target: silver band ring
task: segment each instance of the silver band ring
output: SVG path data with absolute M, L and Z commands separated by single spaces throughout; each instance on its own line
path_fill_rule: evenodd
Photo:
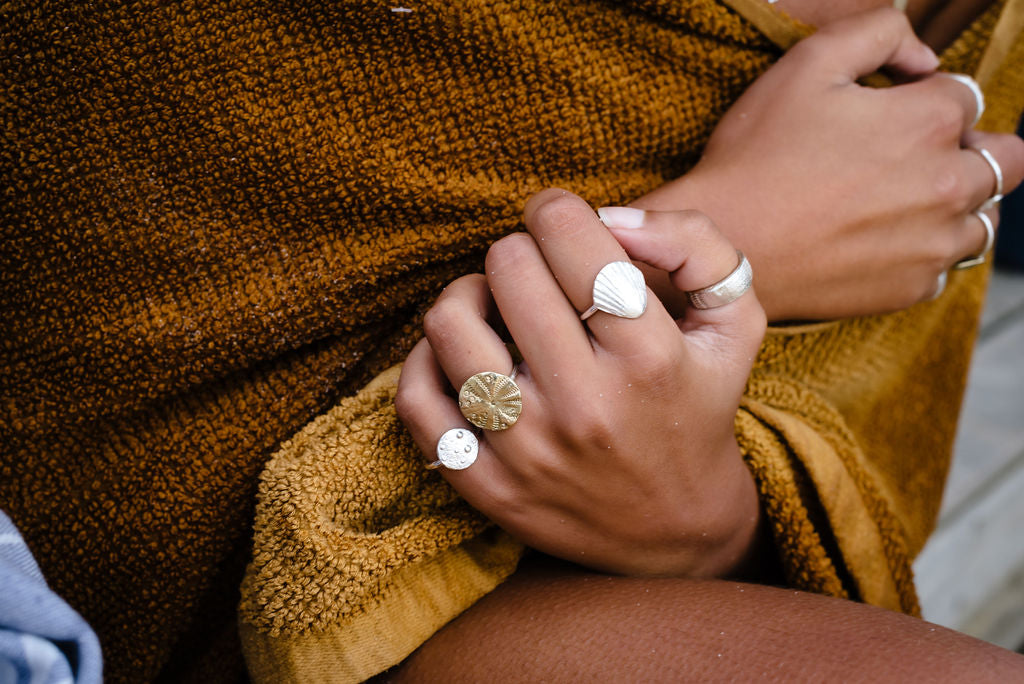
M 605 265 L 596 276 L 592 290 L 593 304 L 579 317 L 584 321 L 599 310 L 619 317 L 631 319 L 640 317 L 647 308 L 647 289 L 643 274 L 636 266 L 626 261 L 616 261 Z
M 986 214 L 981 211 L 976 211 L 972 214 L 977 217 L 982 223 L 986 230 L 986 241 L 984 247 L 977 255 L 960 260 L 952 267 L 959 270 L 968 269 L 983 264 L 986 260 L 986 256 L 993 246 L 995 241 L 995 229 L 991 220 Z
M 932 295 L 928 297 L 926 301 L 934 301 L 942 294 L 946 287 L 948 276 L 947 272 L 943 271 L 938 275 L 937 279 L 936 288 Z
M 748 291 L 752 285 L 752 269 L 748 260 L 740 250 L 735 250 L 740 262 L 731 273 L 721 280 L 707 287 L 698 290 L 685 292 L 693 308 L 705 310 L 724 306 L 736 300 Z
M 514 366 L 511 377 L 496 372 L 488 371 L 475 374 L 465 381 L 460 390 L 458 400 L 460 410 L 465 418 L 476 427 L 490 431 L 502 431 L 514 425 L 520 417 L 522 409 L 522 393 L 514 378 L 517 370 Z
M 976 113 L 974 119 L 970 125 L 972 128 L 977 124 L 985 110 L 985 102 L 983 92 L 975 79 L 970 76 L 965 74 L 946 72 L 940 72 L 940 75 L 950 78 L 964 85 L 970 90 L 976 101 Z
M 1004 179 L 1002 170 L 1000 165 L 993 155 L 985 148 L 981 147 L 971 148 L 978 152 L 990 167 L 995 176 L 995 190 L 991 197 L 981 205 L 980 210 L 984 210 L 990 208 L 998 203 L 1003 199 L 1004 185 Z
M 479 450 L 479 443 L 472 431 L 466 428 L 454 428 L 443 433 L 439 440 L 436 448 L 437 460 L 427 464 L 426 468 L 431 470 L 443 467 L 454 470 L 461 470 L 467 468 L 476 461 Z

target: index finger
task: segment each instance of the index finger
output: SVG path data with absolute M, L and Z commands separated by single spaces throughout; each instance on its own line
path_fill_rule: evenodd
M 890 7 L 868 11 L 828 24 L 792 48 L 783 59 L 805 58 L 817 67 L 836 73 L 850 82 L 884 67 L 909 75 L 921 75 L 933 71 L 940 63 L 935 53 L 916 36 L 905 14 Z
M 586 318 L 586 323 L 599 346 L 616 355 L 628 357 L 636 353 L 640 341 L 648 345 L 659 343 L 670 345 L 680 341 L 679 330 L 660 302 L 650 293 L 639 270 L 630 263 L 629 257 L 589 205 L 580 198 L 565 191 L 552 189 L 537 194 L 529 200 L 524 211 L 524 220 L 552 274 L 576 311 L 572 324 L 583 327 L 580 318 L 595 302 L 595 288 L 598 295 L 607 295 L 607 300 L 600 300 L 605 308 Z M 508 321 L 508 310 L 515 308 L 526 313 L 529 305 L 527 291 L 504 286 L 502 272 L 490 275 L 496 301 Z M 609 312 L 616 306 L 618 313 Z

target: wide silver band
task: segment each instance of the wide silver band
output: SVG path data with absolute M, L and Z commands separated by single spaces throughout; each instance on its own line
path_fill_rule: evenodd
M 971 124 L 972 127 L 977 124 L 985 110 L 985 102 L 983 93 L 979 85 L 975 79 L 968 75 L 959 73 L 943 72 L 939 72 L 939 74 L 954 80 L 964 85 L 971 90 L 976 102 L 976 113 L 974 119 Z
M 984 210 L 990 208 L 998 203 L 1003 199 L 1004 187 L 1004 179 L 1002 170 L 1000 165 L 991 153 L 985 148 L 981 147 L 971 148 L 978 152 L 989 165 L 995 176 L 995 187 L 993 195 L 981 205 L 980 210 Z
M 971 268 L 985 263 L 987 255 L 994 245 L 995 239 L 995 228 L 990 218 L 983 211 L 976 211 L 972 214 L 977 217 L 982 223 L 986 230 L 986 241 L 984 247 L 976 256 L 963 259 L 956 263 L 953 268 L 960 270 Z
M 742 252 L 738 250 L 736 252 L 740 262 L 735 269 L 723 279 L 712 285 L 698 290 L 685 292 L 692 306 L 698 309 L 710 309 L 724 306 L 736 300 L 749 290 L 752 285 L 752 269 L 750 263 Z
M 936 283 L 936 288 L 932 295 L 925 301 L 932 301 L 937 299 L 942 294 L 946 287 L 948 279 L 948 273 L 944 271 L 938 275 Z

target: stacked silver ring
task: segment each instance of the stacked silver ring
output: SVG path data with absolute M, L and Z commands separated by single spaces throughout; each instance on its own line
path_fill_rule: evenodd
M 972 213 L 982 222 L 986 230 L 986 241 L 984 247 L 977 255 L 963 259 L 954 264 L 953 268 L 959 270 L 968 269 L 985 263 L 987 255 L 994 245 L 995 241 L 995 228 L 990 218 L 983 211 L 979 210 Z
M 980 210 L 984 211 L 996 205 L 1003 199 L 1004 189 L 1004 176 L 1000 165 L 993 155 L 985 148 L 981 147 L 971 148 L 978 152 L 987 163 L 993 172 L 995 177 L 995 186 L 994 193 L 981 205 Z

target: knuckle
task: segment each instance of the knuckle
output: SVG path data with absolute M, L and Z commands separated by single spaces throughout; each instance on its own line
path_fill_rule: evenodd
M 568 231 L 578 230 L 583 212 L 591 212 L 590 208 L 578 198 L 569 194 L 562 194 L 554 196 L 540 204 L 533 210 L 530 223 L 532 232 L 538 230 L 545 233 L 554 232 L 562 233 Z
M 402 422 L 407 424 L 415 422 L 420 407 L 425 404 L 417 395 L 419 391 L 408 383 L 400 383 L 397 389 L 394 401 L 395 410 L 397 415 Z
M 930 104 L 928 118 L 927 130 L 931 139 L 942 141 L 959 140 L 967 123 L 966 118 L 967 114 L 961 105 L 954 100 L 946 97 L 937 97 Z
M 531 236 L 526 233 L 515 233 L 504 237 L 493 244 L 488 250 L 485 261 L 487 273 L 505 269 L 514 266 L 530 254 L 535 253 L 537 249 L 536 244 Z
M 662 382 L 678 368 L 681 361 L 679 344 L 663 340 L 651 339 L 642 344 L 627 358 L 631 371 L 631 375 L 644 385 L 649 385 Z
M 955 169 L 946 169 L 938 172 L 933 183 L 933 188 L 937 204 L 952 214 L 959 215 L 969 210 L 972 202 L 972 194 L 971 183 L 963 172 Z
M 699 211 L 691 210 L 682 212 L 682 217 L 688 232 L 692 234 L 695 239 L 705 243 L 711 243 L 722 239 L 722 235 L 714 221 L 707 215 Z
M 585 444 L 600 446 L 612 445 L 615 431 L 609 421 L 605 410 L 600 402 L 594 401 L 580 402 L 572 411 L 573 420 L 566 428 L 570 440 L 577 444 Z
M 442 298 L 424 314 L 423 324 L 424 332 L 432 347 L 437 348 L 447 346 L 453 343 L 457 337 L 456 330 L 464 314 L 461 308 L 455 300 L 448 298 Z

